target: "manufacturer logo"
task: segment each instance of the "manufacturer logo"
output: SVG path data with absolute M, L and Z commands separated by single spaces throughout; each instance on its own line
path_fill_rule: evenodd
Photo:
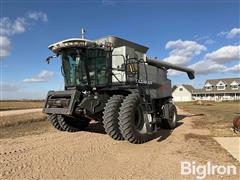
M 137 83 L 142 84 L 149 84 L 150 85 L 154 83 L 152 81 L 148 81 L 139 79 L 138 78 Z

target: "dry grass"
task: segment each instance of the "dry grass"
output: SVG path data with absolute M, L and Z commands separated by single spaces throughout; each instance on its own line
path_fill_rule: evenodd
M 0 124 L 0 128 L 2 128 L 10 126 L 16 126 L 20 124 L 29 123 L 33 122 L 42 121 L 46 120 L 46 115 L 41 112 L 34 112 L 36 113 L 31 113 L 16 115 L 5 116 L 1 117 Z
M 193 114 L 204 114 L 204 116 L 199 116 L 194 122 L 194 127 L 197 128 L 208 128 L 211 132 L 213 136 L 238 136 L 232 131 L 233 121 L 234 117 L 239 116 L 240 112 L 240 102 L 211 102 L 211 105 L 202 104 L 197 104 L 193 102 L 186 102 L 182 103 L 176 103 L 177 106 L 182 109 Z
M 12 110 L 25 109 L 42 108 L 44 104 L 44 102 L 42 101 L 32 101 L 28 100 L 30 101 L 0 101 L 0 111 Z
M 37 121 L 35 122 L 34 122 L 26 124 L 20 124 L 16 126 L 10 126 L 2 128 L 0 126 L 0 140 L 6 138 L 11 138 L 11 139 L 29 135 L 36 135 L 41 134 L 46 132 L 55 131 L 55 130 L 48 121 Z

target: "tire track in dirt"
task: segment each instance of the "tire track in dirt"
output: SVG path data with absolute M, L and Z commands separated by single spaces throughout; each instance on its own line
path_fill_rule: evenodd
M 24 178 L 29 177 L 24 173 L 28 174 L 30 172 L 37 177 L 41 177 L 41 170 L 46 168 L 41 166 L 44 164 L 49 166 L 49 174 L 51 170 L 56 171 L 57 169 L 57 174 L 62 174 L 64 169 L 68 168 L 68 166 L 72 167 L 73 165 L 77 163 L 76 158 L 76 153 L 77 155 L 80 147 L 81 147 L 81 151 L 77 159 L 79 161 L 87 161 L 92 158 L 101 151 L 105 151 L 118 142 L 116 141 L 111 141 L 111 143 L 100 143 L 102 138 L 98 136 L 93 138 L 91 133 L 83 132 L 72 134 L 66 133 L 60 134 L 58 133 L 44 134 L 44 137 L 40 138 L 36 144 L 36 137 L 28 137 L 19 138 L 17 143 L 15 145 L 10 142 L 4 145 L 6 147 L 1 147 L 0 158 L 1 167 L 6 167 L 3 172 L 2 176 L 11 177 L 8 175 L 15 174 L 18 170 L 22 170 L 22 174 L 20 177 Z M 25 142 L 24 145 L 19 148 L 19 144 L 21 144 L 23 138 Z M 32 168 L 33 166 L 40 172 L 36 173 Z M 7 144 L 12 146 L 10 148 L 6 148 Z M 68 142 L 68 145 L 65 144 L 61 142 Z M 18 175 L 12 177 L 19 177 L 19 174 Z M 80 146 L 79 142 L 81 142 L 81 146 Z M 88 141 L 83 141 L 86 139 Z

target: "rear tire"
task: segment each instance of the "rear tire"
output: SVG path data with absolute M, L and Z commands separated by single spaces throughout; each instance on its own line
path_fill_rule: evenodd
M 120 95 L 115 95 L 111 97 L 106 104 L 105 109 L 104 107 L 103 118 L 103 125 L 106 133 L 112 138 L 116 140 L 124 140 L 124 138 L 121 133 L 119 127 L 119 118 L 118 120 L 120 108 L 121 104 L 123 101 L 124 96 Z
M 58 119 L 57 115 L 58 116 L 57 114 L 52 114 L 48 116 L 48 120 L 50 121 L 54 128 L 55 128 L 61 131 L 65 131 L 64 130 L 59 123 Z
M 177 111 L 175 105 L 171 103 L 167 103 L 163 105 L 163 116 L 166 117 L 162 119 L 161 123 L 161 127 L 164 129 L 174 129 L 176 127 L 177 123 Z
M 119 118 L 119 122 L 120 130 L 124 138 L 130 142 L 136 144 L 140 144 L 149 141 L 151 138 L 150 134 L 147 134 L 145 120 L 144 122 L 144 117 L 142 108 L 140 102 L 139 95 L 135 93 L 127 96 L 124 100 L 120 109 Z
M 89 120 L 85 118 L 79 119 L 65 116 L 61 115 L 58 115 L 58 121 L 63 130 L 70 132 L 75 132 L 83 130 L 89 125 Z

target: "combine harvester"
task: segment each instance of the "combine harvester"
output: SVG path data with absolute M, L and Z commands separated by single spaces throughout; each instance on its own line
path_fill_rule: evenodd
M 43 112 L 49 115 L 48 118 L 55 128 L 62 131 L 68 131 L 73 132 L 83 130 L 88 126 L 91 119 L 102 122 L 106 133 L 115 140 L 128 140 L 129 142 L 138 144 L 146 142 L 152 139 L 154 134 L 160 130 L 160 128 L 172 129 L 176 128 L 177 118 L 176 108 L 172 102 L 171 86 L 171 82 L 167 77 L 167 70 L 170 69 L 186 72 L 191 80 L 195 77 L 192 69 L 181 67 L 158 60 L 149 58 L 146 55 L 148 48 L 144 46 L 118 37 L 110 36 L 93 41 L 85 39 L 82 34 L 81 38 L 68 39 L 50 45 L 49 48 L 55 55 L 46 59 L 48 63 L 53 57 L 60 57 L 62 65 L 62 72 L 65 82 L 65 91 L 49 91 L 45 103 Z

